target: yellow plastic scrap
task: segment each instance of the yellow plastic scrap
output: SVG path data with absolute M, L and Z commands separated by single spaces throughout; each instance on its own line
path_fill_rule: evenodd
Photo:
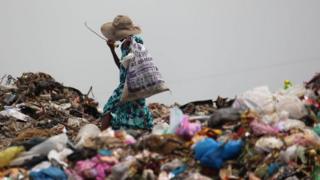
M 284 89 L 286 90 L 292 87 L 293 85 L 291 81 L 289 80 L 284 80 Z
M 6 149 L 5 150 L 0 152 L 0 168 L 7 166 L 7 165 L 21 153 L 25 150 L 23 146 L 13 146 L 11 147 L 10 147 Z

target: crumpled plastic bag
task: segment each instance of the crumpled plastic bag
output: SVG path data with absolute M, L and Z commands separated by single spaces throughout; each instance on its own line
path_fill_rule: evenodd
M 276 110 L 279 114 L 280 113 L 283 111 L 285 111 L 289 113 L 289 118 L 296 119 L 300 119 L 304 116 L 307 115 L 307 111 L 305 108 L 304 104 L 299 98 L 295 96 L 283 95 L 279 95 L 277 96 L 276 97 L 276 105 L 275 103 Z
M 54 160 L 64 167 L 68 167 L 68 165 L 65 161 L 65 160 L 67 157 L 68 156 L 74 152 L 72 150 L 68 148 L 64 148 L 64 149 L 60 151 L 54 150 L 56 149 L 51 150 L 48 154 L 48 158 L 50 161 Z
M 260 122 L 256 120 L 254 122 L 253 120 L 250 124 L 251 129 L 252 129 L 254 134 L 257 135 L 274 135 L 279 133 L 279 129 L 273 127 L 269 125 L 262 122 Z
M 195 158 L 201 162 L 199 163 L 203 166 L 211 168 L 220 169 L 223 165 L 224 161 L 229 160 L 230 160 L 237 157 L 241 152 L 242 148 L 244 144 L 242 140 L 231 141 L 225 142 L 227 143 L 218 142 L 210 138 L 207 138 L 202 141 L 198 142 L 195 147 Z
M 64 171 L 61 169 L 57 167 L 49 167 L 49 168 L 41 170 L 42 171 L 35 172 L 31 172 L 29 175 L 31 179 L 36 180 L 67 180 L 68 178 Z
M 274 128 L 275 127 L 281 131 L 288 131 L 292 129 L 304 129 L 306 127 L 304 123 L 305 122 L 303 122 L 299 120 L 289 119 L 285 119 L 287 120 L 282 120 L 274 124 Z
M 240 120 L 241 118 L 241 113 L 238 109 L 230 108 L 221 108 L 223 109 L 219 109 L 215 112 L 213 114 L 208 121 L 208 127 L 213 128 L 217 128 L 215 127 L 221 126 L 226 123 L 229 122 L 235 122 Z
M 275 112 L 274 99 L 273 95 L 267 86 L 260 86 L 262 87 L 257 87 L 251 90 L 249 90 L 245 92 L 236 99 L 242 99 L 242 102 L 250 109 L 255 111 L 259 113 L 268 114 Z
M 11 161 L 15 158 L 21 153 L 25 150 L 23 146 L 13 146 L 11 147 L 10 147 L 0 152 L 0 168 L 4 167 L 9 165 Z
M 176 134 L 179 136 L 183 137 L 186 140 L 190 140 L 197 132 L 201 130 L 201 124 L 196 122 L 195 123 L 191 123 L 188 116 L 184 116 L 180 125 L 176 130 Z
M 278 92 L 279 94 L 293 96 L 298 97 L 302 97 L 307 93 L 307 89 L 302 85 L 294 85 L 294 86 L 289 88 L 286 90 L 281 90 Z
M 285 137 L 284 140 L 286 144 L 286 145 L 290 146 L 295 144 L 303 146 L 319 146 L 320 144 L 320 138 L 313 130 L 309 129 L 304 129 L 303 132 L 299 133 L 292 134 L 290 135 Z
M 170 122 L 169 126 L 170 126 L 167 133 L 172 134 L 174 134 L 176 130 L 180 124 L 184 116 L 182 111 L 181 111 L 179 107 L 175 106 L 174 107 L 170 109 Z
M 169 124 L 167 123 L 159 123 L 155 125 L 154 126 L 152 130 L 152 134 L 159 135 L 165 134 L 168 130 L 169 128 Z
M 259 152 L 270 152 L 274 149 L 280 149 L 284 144 L 281 140 L 275 137 L 261 137 L 263 138 L 258 139 L 255 145 L 255 149 Z
M 0 111 L 0 115 L 7 117 L 13 117 L 21 121 L 27 122 L 28 121 L 32 120 L 32 118 L 31 117 L 24 114 L 19 111 L 19 109 L 10 107 L 6 107 L 8 108 L 2 111 Z
M 46 161 L 42 161 L 42 162 L 38 164 L 31 168 L 33 169 L 29 170 L 32 172 L 38 172 L 44 169 L 46 169 L 52 166 L 51 163 L 52 162 Z
M 63 149 L 69 141 L 67 135 L 64 133 L 58 135 L 50 137 L 50 138 L 39 144 L 30 149 L 29 151 L 21 153 L 17 158 L 10 163 L 11 166 L 18 166 L 22 164 L 23 164 L 24 161 L 32 158 L 36 156 L 42 155 L 46 155 L 53 149 Z
M 298 145 L 293 145 L 289 147 L 284 151 L 281 151 L 280 154 L 280 159 L 286 163 L 289 163 L 291 161 L 297 161 L 298 157 L 304 164 L 306 161 L 306 157 L 304 155 L 306 148 L 302 146 Z
M 97 137 L 100 133 L 101 132 L 99 128 L 96 125 L 92 124 L 87 124 L 81 128 L 76 138 L 77 143 L 76 146 L 78 148 L 82 147 L 85 142 L 88 138 Z

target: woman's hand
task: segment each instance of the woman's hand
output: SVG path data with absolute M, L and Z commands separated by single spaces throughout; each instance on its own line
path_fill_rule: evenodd
M 108 45 L 110 49 L 114 49 L 115 47 L 115 41 L 110 39 L 108 40 L 107 41 L 107 45 Z

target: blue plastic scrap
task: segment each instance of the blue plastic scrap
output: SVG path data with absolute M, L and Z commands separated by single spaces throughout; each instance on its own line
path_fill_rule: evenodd
M 185 171 L 186 171 L 187 167 L 187 165 L 183 165 L 183 166 L 178 167 L 174 169 L 174 170 L 169 173 L 171 173 L 175 176 L 177 176 Z
M 281 165 L 277 163 L 273 163 L 269 165 L 268 170 L 268 175 L 271 176 L 276 173 L 277 173 L 281 166 Z
M 29 174 L 30 178 L 30 179 L 35 180 L 67 180 L 68 178 L 64 171 L 61 169 L 57 167 L 50 167 L 36 172 L 34 171 Z
M 112 156 L 112 151 L 105 149 L 101 149 L 97 152 L 101 155 L 104 156 Z
M 202 141 L 196 144 L 195 149 L 195 156 L 197 160 L 199 160 L 201 165 L 207 167 L 211 168 L 220 169 L 223 165 L 224 161 L 233 159 L 237 157 L 241 152 L 243 145 L 244 144 L 242 140 L 233 140 L 229 141 L 226 143 L 218 142 L 213 139 L 209 138 L 207 138 Z

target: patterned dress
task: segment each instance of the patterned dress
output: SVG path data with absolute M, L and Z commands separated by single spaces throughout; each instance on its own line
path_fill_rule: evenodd
M 145 99 L 140 99 L 133 101 L 127 102 L 120 105 L 118 104 L 120 100 L 123 91 L 127 73 L 126 68 L 122 65 L 120 65 L 120 83 L 113 93 L 104 107 L 104 114 L 109 113 L 112 115 L 111 125 L 113 129 L 118 129 L 122 128 L 126 129 L 130 128 L 135 129 L 152 129 L 153 123 L 153 119 L 152 115 L 147 106 Z M 121 45 L 121 54 L 122 52 L 121 60 L 130 52 L 130 49 Z M 141 38 L 137 36 L 133 36 L 133 39 L 138 43 L 144 44 Z

